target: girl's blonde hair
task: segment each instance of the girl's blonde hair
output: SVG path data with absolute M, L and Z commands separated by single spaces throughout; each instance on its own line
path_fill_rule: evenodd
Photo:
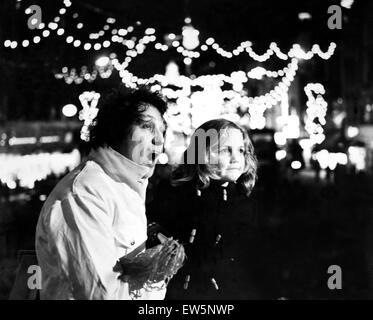
M 255 185 L 257 178 L 257 159 L 254 153 L 254 147 L 246 131 L 238 125 L 231 121 L 224 119 L 216 119 L 206 122 L 196 129 L 191 138 L 190 144 L 183 155 L 183 162 L 175 170 L 172 174 L 171 183 L 175 186 L 183 184 L 190 181 L 195 181 L 197 189 L 204 189 L 208 187 L 212 178 L 216 177 L 213 171 L 213 167 L 209 162 L 211 147 L 217 143 L 219 144 L 221 137 L 227 134 L 229 129 L 237 129 L 243 134 L 244 146 L 245 166 L 244 171 L 237 181 L 244 193 L 249 196 Z M 203 134 L 203 139 L 200 138 Z

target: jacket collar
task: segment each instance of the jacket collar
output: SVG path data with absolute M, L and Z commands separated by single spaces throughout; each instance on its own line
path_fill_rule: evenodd
M 145 166 L 140 165 L 132 161 L 110 147 L 99 147 L 91 151 L 88 159 L 94 161 L 100 165 L 106 173 L 116 181 L 125 183 L 136 192 L 140 195 L 140 196 L 145 202 L 145 197 L 148 180 L 152 173 L 151 169 Z

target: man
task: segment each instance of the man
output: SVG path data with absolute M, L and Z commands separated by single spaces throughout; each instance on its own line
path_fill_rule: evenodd
M 42 209 L 36 230 L 36 252 L 42 272 L 41 299 L 130 299 L 135 297 L 141 299 L 164 299 L 165 289 L 151 291 L 143 289 L 132 293 L 128 284 L 119 278 L 120 274 L 113 269 L 118 259 L 140 248 L 147 238 L 147 220 L 145 214 L 145 195 L 148 179 L 153 173 L 157 158 L 163 149 L 165 126 L 162 116 L 166 109 L 166 103 L 156 94 L 145 88 L 141 88 L 127 93 L 117 91 L 107 98 L 100 108 L 95 122 L 90 134 L 92 149 L 87 160 L 61 180 L 49 196 Z

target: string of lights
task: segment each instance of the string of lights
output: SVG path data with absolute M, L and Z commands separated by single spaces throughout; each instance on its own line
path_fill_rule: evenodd
M 276 43 L 272 42 L 264 54 L 261 55 L 256 53 L 252 48 L 253 44 L 249 41 L 245 41 L 231 51 L 223 49 L 215 40 L 216 39 L 209 37 L 204 44 L 200 46 L 200 51 L 205 51 L 212 49 L 221 56 L 229 59 L 238 56 L 244 52 L 248 53 L 252 59 L 258 62 L 264 62 L 270 59 L 275 54 L 280 60 L 287 60 L 294 57 L 300 59 L 308 60 L 312 58 L 316 55 L 323 59 L 328 60 L 333 55 L 336 48 L 336 45 L 333 41 L 325 52 L 321 50 L 318 44 L 313 45 L 310 51 L 305 52 L 299 44 L 294 44 L 290 50 L 286 54 L 281 51 Z M 166 51 L 173 47 L 177 50 L 176 51 L 186 57 L 185 63 L 190 64 L 192 59 L 200 57 L 201 52 L 185 49 L 181 43 L 177 40 L 174 40 L 171 45 L 163 44 L 159 42 L 155 43 L 154 49 Z
M 79 120 L 83 121 L 83 125 L 81 129 L 80 135 L 81 139 L 85 141 L 89 141 L 89 127 L 96 116 L 98 112 L 97 106 L 100 96 L 100 94 L 93 91 L 85 91 L 78 97 L 83 107 L 79 114 Z
M 60 37 L 65 32 L 63 28 L 59 28 L 59 23 L 61 20 L 62 16 L 66 14 L 68 8 L 70 8 L 72 4 L 70 0 L 64 0 L 64 7 L 59 9 L 59 15 L 55 16 L 51 22 L 45 23 L 41 22 L 36 28 L 41 31 L 41 35 L 36 35 L 31 39 L 25 39 L 17 41 L 18 40 L 12 40 L 8 39 L 4 41 L 3 45 L 5 48 L 14 49 L 21 46 L 25 48 L 32 44 L 32 43 L 37 44 L 41 43 L 42 38 L 47 38 L 51 35 L 51 31 L 55 31 Z M 29 6 L 25 11 L 25 14 L 28 15 L 32 12 Z M 30 24 L 36 24 L 38 23 L 37 19 L 32 19 Z
M 305 86 L 304 90 L 307 96 L 308 100 L 306 104 L 307 105 L 305 127 L 306 131 L 310 134 L 310 139 L 314 142 L 320 144 L 325 138 L 323 127 L 326 123 L 325 117 L 327 112 L 327 108 L 328 104 L 322 96 L 325 94 L 325 90 L 322 84 L 318 83 L 310 83 Z M 316 97 L 313 95 L 316 94 Z
M 223 99 L 234 100 L 249 113 L 253 124 L 259 128 L 265 125 L 264 112 L 282 101 L 295 77 L 299 60 L 309 60 L 316 56 L 326 60 L 334 54 L 336 47 L 334 42 L 330 43 L 327 51 L 322 51 L 318 44 L 314 44 L 310 50 L 305 52 L 299 44 L 294 44 L 287 53 L 282 52 L 276 43 L 272 42 L 267 50 L 262 54 L 255 53 L 252 41 L 244 41 L 234 49 L 230 51 L 221 47 L 214 38 L 209 37 L 200 45 L 199 38 L 200 32 L 191 25 L 191 21 L 187 21 L 182 31 L 182 35 L 168 34 L 164 43 L 158 40 L 155 28 L 147 28 L 143 37 L 139 39 L 135 37 L 127 38 L 135 29 L 132 25 L 125 28 L 114 28 L 115 18 L 107 18 L 103 27 L 98 31 L 89 33 L 88 40 L 84 41 L 72 33 L 67 34 L 66 30 L 58 26 L 61 18 L 72 4 L 70 0 L 64 0 L 64 7 L 59 9 L 59 15 L 47 24 L 42 23 L 37 27 L 43 38 L 48 38 L 53 30 L 59 36 L 64 36 L 66 43 L 77 48 L 81 47 L 85 50 L 99 50 L 110 47 L 114 43 L 118 43 L 126 47 L 125 59 L 120 63 L 115 53 L 99 58 L 91 71 L 85 65 L 79 69 L 63 67 L 62 72 L 55 75 L 56 79 L 64 79 L 67 84 L 80 84 L 84 81 L 93 82 L 99 77 L 105 79 L 111 76 L 114 69 L 118 71 L 123 83 L 130 87 L 146 84 L 151 85 L 153 90 L 160 90 L 168 99 L 190 99 L 190 106 L 195 97 L 202 92 L 193 92 L 192 87 L 198 86 L 203 88 L 205 96 L 212 87 Z M 277 71 L 271 71 L 261 67 L 252 68 L 249 72 L 236 71 L 227 76 L 221 74 L 189 78 L 182 76 L 178 76 L 173 79 L 166 75 L 157 74 L 149 78 L 140 78 L 128 71 L 128 67 L 134 58 L 144 53 L 151 43 L 154 50 L 167 51 L 172 49 L 184 57 L 184 62 L 187 66 L 200 57 L 202 52 L 213 50 L 219 55 L 228 59 L 247 53 L 253 61 L 264 62 L 275 56 L 282 60 L 292 60 L 287 66 Z M 322 141 L 327 104 L 321 95 L 325 92 L 321 84 L 309 84 L 304 88 L 308 98 L 307 107 L 306 131 L 317 141 Z M 248 97 L 243 94 L 244 83 L 251 79 L 261 80 L 264 76 L 271 78 L 282 78 L 273 90 L 256 97 Z M 87 103 L 97 104 L 99 96 L 90 93 L 90 101 L 85 93 L 80 96 L 83 109 L 79 117 L 85 121 L 81 134 L 83 140 L 88 139 L 87 134 L 88 122 L 92 120 L 97 109 Z M 16 49 L 21 42 L 23 47 L 31 45 L 31 40 L 25 39 L 20 42 L 15 40 L 4 40 L 5 48 Z M 85 25 L 78 21 L 73 23 L 76 30 L 83 30 Z M 221 90 L 222 85 L 227 83 L 232 85 L 232 90 Z M 35 45 L 41 41 L 41 36 L 37 35 L 32 40 Z M 79 19 L 79 14 L 75 12 L 71 15 L 73 19 Z M 25 13 L 30 14 L 30 8 L 26 8 Z M 171 84 L 179 89 L 170 88 Z M 318 94 L 316 99 L 312 93 Z
M 110 60 L 117 58 L 115 53 L 111 53 L 108 57 L 102 57 L 97 60 L 94 66 L 90 72 L 87 66 L 82 66 L 79 71 L 75 68 L 68 69 L 67 67 L 62 68 L 61 73 L 56 73 L 55 76 L 56 79 L 64 79 L 67 84 L 73 84 L 71 83 L 80 84 L 84 82 L 82 81 L 86 81 L 90 83 L 94 81 L 99 77 L 106 79 L 110 77 L 114 68 Z
M 194 79 L 184 76 L 180 76 L 173 79 L 165 75 L 157 74 L 149 78 L 140 78 L 131 73 L 120 64 L 117 59 L 112 60 L 114 68 L 118 70 L 123 83 L 124 83 L 130 87 L 134 87 L 145 84 L 152 84 L 157 82 L 161 85 L 158 86 L 166 87 L 171 84 L 177 87 L 182 88 L 193 86 L 198 86 L 205 87 L 212 82 L 223 84 L 224 82 L 232 84 L 236 91 L 241 91 L 243 87 L 243 83 L 247 82 L 252 74 L 252 70 L 247 73 L 243 71 L 238 71 L 232 72 L 230 76 L 221 74 L 213 75 L 206 75 L 198 77 Z M 288 88 L 293 80 L 298 68 L 298 60 L 294 57 L 291 62 L 285 69 L 276 72 L 276 76 L 281 75 L 283 76 L 280 82 L 279 89 L 270 91 L 270 94 L 273 98 L 279 98 L 275 93 L 284 88 Z M 178 91 L 183 92 L 184 89 L 174 91 L 174 94 L 170 94 L 171 90 L 166 92 L 169 98 L 178 98 Z M 271 71 L 267 72 L 272 75 Z
M 200 46 L 198 37 L 201 32 L 189 25 L 183 27 L 182 35 L 183 39 L 181 43 L 178 39 L 181 38 L 172 33 L 168 35 L 169 43 L 156 42 L 154 45 L 155 50 L 167 51 L 172 48 L 185 57 L 184 64 L 191 64 L 193 59 L 199 58 L 202 52 L 211 49 L 215 50 L 217 54 L 229 59 L 239 55 L 244 52 L 248 53 L 251 58 L 258 62 L 266 62 L 271 56 L 276 55 L 279 59 L 286 60 L 290 58 L 295 58 L 308 60 L 312 58 L 316 55 L 323 59 L 329 59 L 333 54 L 336 48 L 336 44 L 332 42 L 324 53 L 318 44 L 314 44 L 310 51 L 305 52 L 299 44 L 294 44 L 286 54 L 281 51 L 276 43 L 272 42 L 264 54 L 258 54 L 253 50 L 251 41 L 244 41 L 231 51 L 223 49 L 212 37 L 207 38 L 204 44 Z M 98 50 L 109 47 L 114 43 L 120 43 L 127 47 L 133 56 L 143 53 L 144 49 L 143 44 L 156 41 L 157 37 L 155 28 L 146 28 L 145 35 L 142 39 L 143 43 L 139 43 L 135 49 L 134 39 L 123 38 L 135 30 L 131 25 L 125 28 L 111 29 L 116 21 L 116 18 L 109 17 L 105 25 L 98 31 L 89 34 L 89 40 L 84 41 L 76 36 L 70 34 L 65 37 L 66 43 L 78 48 L 82 46 L 84 50 Z M 51 31 L 55 31 L 59 37 L 65 34 L 65 29 L 59 27 L 58 23 L 62 16 L 66 14 L 66 9 L 72 5 L 71 0 L 64 0 L 64 7 L 59 10 L 60 15 L 55 17 L 53 21 L 47 24 L 41 23 L 38 27 L 42 32 L 42 37 L 46 38 L 50 36 Z M 31 41 L 25 38 L 22 42 L 8 39 L 3 44 L 5 48 L 16 49 L 19 42 L 24 47 L 30 46 Z M 84 23 L 78 22 L 75 26 L 77 30 L 84 29 Z M 41 37 L 37 35 L 33 39 L 33 43 L 37 44 L 41 41 Z M 103 39 L 100 41 L 110 30 L 112 35 L 110 39 Z M 71 16 L 75 19 L 79 18 L 79 13 L 75 13 Z M 25 13 L 30 15 L 30 8 L 26 8 Z M 200 51 L 195 51 L 190 49 L 199 47 Z M 141 21 L 136 24 L 141 25 Z
M 237 116 L 237 109 L 246 110 L 250 116 L 250 128 L 261 128 L 265 127 L 266 121 L 264 114 L 266 110 L 271 108 L 279 103 L 287 93 L 291 84 L 295 77 L 298 66 L 298 60 L 293 57 L 292 61 L 285 70 L 281 79 L 274 89 L 262 95 L 253 97 L 248 97 L 243 89 L 243 84 L 248 81 L 247 73 L 240 71 L 232 72 L 230 76 L 221 74 L 200 76 L 194 79 L 185 76 L 175 75 L 165 75 L 157 74 L 150 78 L 139 78 L 127 70 L 120 70 L 120 74 L 122 81 L 126 86 L 134 88 L 139 85 L 146 84 L 151 85 L 152 90 L 159 91 L 166 97 L 171 100 L 176 100 L 176 105 L 181 106 L 181 109 L 170 108 L 171 114 L 177 115 L 183 119 L 182 129 L 184 133 L 190 132 L 190 126 L 186 120 L 189 113 L 192 114 L 192 123 L 194 127 L 213 114 L 221 115 L 222 112 L 228 115 L 231 119 L 247 121 L 247 118 Z M 232 90 L 222 90 L 221 88 L 226 82 L 232 86 Z M 202 92 L 194 91 L 194 87 L 204 88 Z M 175 89 L 168 87 L 171 85 L 180 89 Z M 205 107 L 196 108 L 197 104 Z M 115 68 L 121 67 L 114 63 Z M 224 112 L 220 109 L 225 108 Z M 219 97 L 219 101 L 215 101 Z M 211 103 L 212 99 L 215 103 Z M 193 117 L 197 119 L 193 121 Z
M 67 44 L 70 44 L 77 48 L 82 46 L 84 50 L 99 50 L 103 48 L 107 48 L 114 42 L 118 42 L 127 45 L 127 41 L 122 37 L 129 34 L 134 31 L 134 26 L 128 26 L 127 28 L 111 29 L 116 21 L 116 19 L 111 17 L 106 19 L 106 23 L 99 31 L 90 33 L 88 38 L 92 40 L 97 40 L 110 31 L 112 35 L 111 40 L 93 41 L 85 41 L 71 34 L 66 34 L 66 30 L 62 27 L 58 27 L 62 17 L 66 15 L 67 9 L 71 7 L 72 3 L 70 0 L 64 0 L 64 6 L 58 10 L 59 14 L 49 23 L 39 23 L 37 29 L 41 31 L 41 35 L 35 35 L 32 39 L 26 39 L 18 41 L 8 39 L 4 41 L 3 45 L 5 48 L 14 49 L 21 45 L 25 48 L 32 44 L 40 44 L 42 37 L 46 38 L 50 36 L 53 31 L 59 36 L 65 36 L 65 40 Z M 85 27 L 81 21 L 74 24 L 76 30 L 81 30 Z M 80 15 L 76 12 L 72 14 L 72 19 L 77 19 Z M 29 6 L 25 11 L 26 15 L 32 14 Z M 30 23 L 34 24 L 38 23 L 37 19 L 32 19 Z
M 150 31 L 147 31 L 145 36 L 139 40 L 137 45 L 133 42 L 130 47 L 131 49 L 127 50 L 126 55 L 127 55 L 122 64 L 115 58 L 111 59 L 107 67 L 112 71 L 112 64 L 118 70 L 122 78 L 126 76 L 125 70 L 129 67 L 130 62 L 137 56 L 143 54 L 148 43 L 156 40 L 154 35 L 150 36 L 150 32 L 154 32 L 154 28 Z M 65 79 L 66 83 L 70 84 L 74 82 L 79 84 L 86 80 L 90 82 L 95 80 L 97 77 L 97 72 L 95 69 L 91 75 L 87 74 L 87 67 L 83 66 L 79 75 L 74 67 L 70 69 L 66 67 L 62 68 L 62 72 L 55 75 L 57 79 Z M 259 80 L 263 78 L 263 76 L 275 78 L 283 76 L 289 68 L 294 66 L 293 61 L 286 66 L 286 67 L 281 70 L 275 71 L 269 71 L 262 67 L 257 67 L 247 72 L 247 77 Z M 306 55 L 308 59 L 315 54 L 311 52 L 301 54 L 296 54 L 297 59 L 303 59 Z M 329 54 L 321 53 L 321 57 L 329 60 Z M 298 53 L 302 51 L 297 43 L 292 47 L 298 49 Z M 335 48 L 332 43 L 329 48 L 334 53 Z M 108 76 L 103 76 L 104 79 L 111 75 L 111 71 Z M 152 77 L 145 82 L 152 81 Z M 313 48 L 319 48 L 316 44 Z M 294 55 L 291 51 L 289 54 Z M 111 55 L 116 56 L 113 52 Z
M 330 44 L 326 52 L 321 50 L 319 44 L 314 44 L 311 50 L 306 52 L 303 50 L 299 44 L 294 44 L 287 54 L 284 54 L 278 47 L 277 43 L 271 43 L 269 48 L 263 56 L 258 54 L 253 50 L 251 41 L 242 42 L 237 48 L 232 51 L 227 51 L 221 48 L 217 43 L 213 43 L 214 39 L 210 38 L 205 41 L 218 54 L 225 58 L 231 59 L 235 56 L 239 56 L 243 52 L 247 52 L 252 59 L 258 62 L 266 62 L 274 53 L 279 59 L 286 60 L 293 58 L 308 60 L 312 59 L 315 55 L 325 60 L 329 60 L 334 53 L 337 45 L 333 42 Z M 170 45 L 159 42 L 154 43 L 154 49 L 162 51 L 167 51 L 173 48 L 184 57 L 184 63 L 187 65 L 191 64 L 193 60 L 201 56 L 201 52 L 197 51 L 186 50 L 179 41 L 176 40 Z M 206 45 L 201 45 L 201 51 L 207 51 L 209 47 Z

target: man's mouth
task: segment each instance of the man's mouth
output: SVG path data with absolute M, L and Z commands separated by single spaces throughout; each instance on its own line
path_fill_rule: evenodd
M 153 163 L 156 162 L 159 156 L 162 152 L 160 151 L 153 151 L 151 154 L 151 160 Z
M 159 155 L 155 152 L 152 152 L 151 155 L 151 161 L 154 162 L 155 162 L 158 156 Z

